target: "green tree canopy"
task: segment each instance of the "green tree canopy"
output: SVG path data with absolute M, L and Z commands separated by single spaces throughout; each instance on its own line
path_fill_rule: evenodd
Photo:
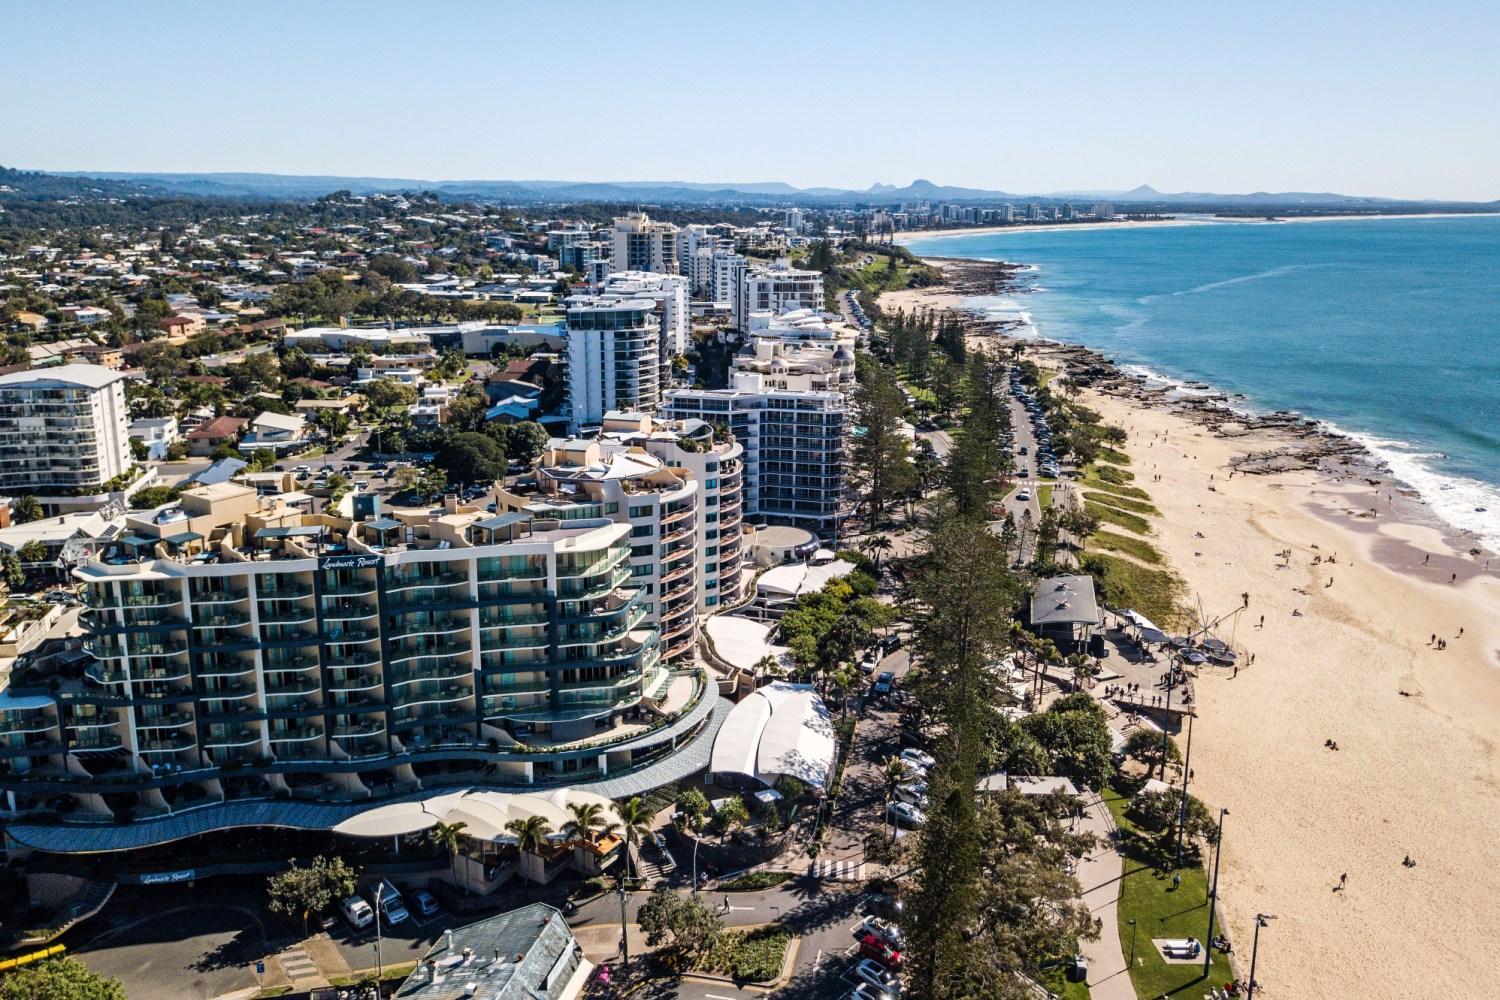
M 463 432 L 451 436 L 440 448 L 435 459 L 435 464 L 447 473 L 449 481 L 474 484 L 488 484 L 504 477 L 506 470 L 506 459 L 503 447 L 489 436 L 474 432 Z
M 300 919 L 305 933 L 308 916 L 326 911 L 340 900 L 354 894 L 359 872 L 338 855 L 316 856 L 308 866 L 298 866 L 294 858 L 289 869 L 271 876 L 267 882 L 268 908 L 272 913 L 289 921 Z
M 57 958 L 23 966 L 0 976 L 0 1000 L 126 1000 L 125 990 L 118 980 L 96 974 L 74 958 Z

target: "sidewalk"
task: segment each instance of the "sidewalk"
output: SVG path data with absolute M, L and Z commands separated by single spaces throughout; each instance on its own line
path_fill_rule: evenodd
M 1115 826 L 1107 807 L 1096 793 L 1090 800 L 1080 828 L 1100 837 L 1100 846 L 1078 863 L 1077 877 L 1083 889 L 1082 899 L 1092 915 L 1101 922 L 1098 940 L 1081 942 L 1081 950 L 1088 963 L 1089 971 L 1088 984 L 1092 1000 L 1137 1000 L 1128 974 L 1118 926 L 1117 907 L 1123 872 L 1123 860 L 1111 836 Z

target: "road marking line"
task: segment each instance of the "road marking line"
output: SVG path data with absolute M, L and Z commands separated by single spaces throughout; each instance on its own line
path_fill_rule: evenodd
M 704 996 L 707 1000 L 734 1000 L 734 998 L 726 997 L 715 994 L 709 994 L 705 993 Z

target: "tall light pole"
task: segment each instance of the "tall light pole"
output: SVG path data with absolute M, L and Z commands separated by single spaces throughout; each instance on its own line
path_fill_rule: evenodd
M 1253 1000 L 1254 991 L 1257 985 L 1255 978 L 1256 961 L 1258 954 L 1258 941 L 1260 928 L 1267 926 L 1268 921 L 1276 918 L 1274 914 L 1257 913 L 1252 951 L 1252 957 L 1247 988 L 1246 1000 Z
M 1188 808 L 1188 786 L 1191 773 L 1190 769 L 1192 738 L 1193 721 L 1195 713 L 1188 715 L 1188 730 L 1184 764 L 1183 769 L 1183 783 L 1178 823 L 1178 832 L 1176 850 L 1176 865 L 1180 868 L 1183 851 L 1186 815 Z
M 627 895 L 625 889 L 624 874 L 617 883 L 620 907 L 622 960 L 621 973 L 623 978 L 628 972 L 629 955 L 628 944 L 628 934 L 626 920 L 626 909 Z M 628 859 L 628 845 L 627 847 L 627 861 Z
M 1215 856 L 1213 876 L 1209 896 L 1208 930 L 1204 945 L 1205 952 L 1204 973 L 1205 978 L 1209 975 L 1212 955 L 1212 946 L 1215 912 L 1217 901 L 1217 886 L 1219 871 L 1219 863 L 1222 853 L 1222 834 L 1224 817 L 1229 814 L 1228 808 L 1221 808 L 1218 823 L 1215 845 Z
M 1137 923 L 1135 919 L 1131 919 L 1127 922 L 1131 928 L 1131 932 L 1130 955 L 1128 969 L 1133 969 L 1134 965 Z

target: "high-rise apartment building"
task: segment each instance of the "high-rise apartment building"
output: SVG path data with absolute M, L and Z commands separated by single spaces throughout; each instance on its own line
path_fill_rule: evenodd
M 567 299 L 567 346 L 566 350 L 567 382 L 566 410 L 572 430 L 601 424 L 605 413 L 617 409 L 651 411 L 659 405 L 663 370 L 657 300 L 649 298 L 620 298 L 609 296 L 577 296 Z
M 460 786 L 521 787 L 581 784 L 668 763 L 702 730 L 715 699 L 698 676 L 688 696 L 662 662 L 660 638 L 631 575 L 631 528 L 602 516 L 561 520 L 459 507 L 381 511 L 374 496 L 355 495 L 353 517 L 305 514 L 231 483 L 189 490 L 176 503 L 129 516 L 125 533 L 74 572 L 86 589 L 86 664 L 47 670 L 19 663 L 0 699 L 0 816 L 17 842 L 52 852 L 127 850 L 242 826 L 325 828 L 380 801 Z
M 672 389 L 665 394 L 662 416 L 675 420 L 700 420 L 712 426 L 726 426 L 743 449 L 745 514 L 799 523 L 825 533 L 834 533 L 845 510 L 846 457 L 845 452 L 849 413 L 844 393 L 833 391 L 800 391 L 771 388 L 759 373 L 735 372 L 728 390 Z
M 612 236 L 613 250 L 613 271 L 648 271 L 671 274 L 678 273 L 677 238 L 677 227 L 670 223 L 654 222 L 642 211 L 615 219 Z
M 59 367 L 0 375 L 0 492 L 39 495 L 89 493 L 128 471 L 132 464 L 123 373 L 98 365 L 70 364 Z
M 748 328 L 748 317 L 753 312 L 767 310 L 776 313 L 798 309 L 821 310 L 826 307 L 822 272 L 792 268 L 787 260 L 782 259 L 769 266 L 754 266 L 746 269 L 741 280 L 734 318 L 737 329 L 744 330 Z

